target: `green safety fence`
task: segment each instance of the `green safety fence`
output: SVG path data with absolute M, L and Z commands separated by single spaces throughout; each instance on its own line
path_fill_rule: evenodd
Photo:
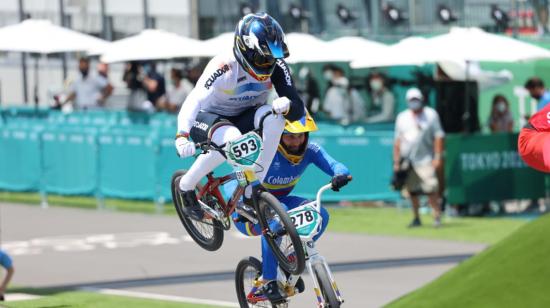
M 122 131 L 114 132 L 108 131 L 103 133 L 98 137 L 99 149 L 99 195 L 103 196 L 125 198 L 153 199 L 157 194 L 156 163 L 157 147 L 155 134 L 147 131 Z
M 65 114 L 58 111 L 38 110 L 31 108 L 10 108 L 1 110 L 0 157 L 0 190 L 39 191 L 47 193 L 90 195 L 106 197 L 171 200 L 170 178 L 177 169 L 187 169 L 193 162 L 193 158 L 179 159 L 174 148 L 174 133 L 177 123 L 175 115 L 104 111 L 90 111 Z M 369 127 L 359 126 L 344 127 L 329 123 L 319 123 L 320 130 L 312 134 L 312 140 L 325 147 L 330 154 L 348 166 L 354 177 L 353 182 L 339 193 L 329 193 L 326 199 L 334 201 L 342 199 L 353 200 L 396 199 L 398 195 L 390 190 L 388 183 L 391 176 L 391 157 L 393 132 L 389 131 L 370 132 Z M 330 179 L 315 167 L 311 167 L 296 188 L 296 194 L 312 198 L 319 187 Z M 232 167 L 225 163 L 214 171 L 217 177 L 231 172 Z
M 66 128 L 57 127 L 44 130 L 41 135 L 42 147 L 42 177 L 41 190 L 48 193 L 89 195 L 94 194 L 97 186 L 98 167 L 97 129 L 89 129 Z
M 0 187 L 7 190 L 19 191 L 38 190 L 42 174 L 41 157 L 41 144 L 39 138 L 39 131 L 26 129 L 3 127 L 0 136 Z
M 517 151 L 517 143 L 518 133 L 501 133 L 500 134 L 484 135 L 478 134 L 462 135 L 452 134 L 447 136 L 445 141 L 446 147 L 445 175 L 448 202 L 456 204 L 526 198 L 533 199 L 545 196 L 545 174 L 530 168 L 524 163 Z
M 349 200 L 397 200 L 400 196 L 391 190 L 389 186 L 392 173 L 392 162 L 393 132 L 371 132 L 358 135 L 330 134 L 314 133 L 310 136 L 312 141 L 322 146 L 332 157 L 346 165 L 353 176 L 353 180 L 343 189 L 339 193 L 327 192 L 325 199 L 333 201 L 344 199 Z M 318 188 L 330 181 L 330 177 L 317 168 L 312 166 L 307 170 L 295 189 L 296 193 L 307 198 L 314 198 Z

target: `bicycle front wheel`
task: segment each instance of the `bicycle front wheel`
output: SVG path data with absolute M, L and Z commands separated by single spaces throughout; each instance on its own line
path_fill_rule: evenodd
M 200 221 L 197 221 L 188 217 L 184 210 L 183 198 L 181 196 L 181 192 L 179 188 L 179 179 L 187 172 L 184 170 L 179 170 L 173 174 L 171 182 L 171 189 L 173 202 L 180 220 L 190 236 L 197 244 L 206 250 L 211 251 L 218 250 L 222 245 L 224 236 L 222 224 L 218 220 L 211 218 L 206 218 Z M 208 204 L 208 198 L 214 198 L 206 193 L 201 200 Z M 201 186 L 199 183 L 196 188 L 196 192 L 200 191 Z
M 321 293 L 325 302 L 325 304 L 329 305 L 324 307 L 338 308 L 341 304 L 338 299 L 327 272 L 323 264 L 318 263 L 313 265 L 313 269 L 315 273 L 315 276 L 319 284 Z
M 259 218 L 263 230 L 268 230 L 263 234 L 278 261 L 281 268 L 290 273 L 296 275 L 300 275 L 303 271 L 305 267 L 305 252 L 300 238 L 292 222 L 287 213 L 276 198 L 268 192 L 261 192 L 258 198 Z

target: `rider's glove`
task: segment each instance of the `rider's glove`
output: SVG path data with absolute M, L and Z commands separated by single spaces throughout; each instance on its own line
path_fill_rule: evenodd
M 347 175 L 340 174 L 333 176 L 333 177 L 331 181 L 333 191 L 339 191 L 340 188 L 348 184 L 348 183 L 351 179 L 351 176 Z
M 278 98 L 277 98 L 273 101 L 272 106 L 273 111 L 277 114 L 281 114 L 286 115 L 289 111 L 290 107 L 290 103 L 291 101 L 286 97 L 280 97 Z
M 188 157 L 194 155 L 196 150 L 195 145 L 194 143 L 190 141 L 187 137 L 182 135 L 178 135 L 175 140 L 175 145 L 177 152 L 178 155 L 182 158 Z

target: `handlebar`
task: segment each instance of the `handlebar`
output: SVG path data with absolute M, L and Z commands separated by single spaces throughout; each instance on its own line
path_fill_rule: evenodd
M 317 193 L 316 196 L 316 200 L 315 205 L 317 210 L 320 211 L 321 205 L 321 197 L 322 193 L 329 189 L 331 189 L 333 188 L 332 183 L 328 183 L 320 188 Z M 352 176 L 350 175 L 348 175 L 348 182 L 352 180 Z

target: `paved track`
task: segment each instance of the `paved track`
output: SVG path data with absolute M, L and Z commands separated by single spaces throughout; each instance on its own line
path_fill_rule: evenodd
M 255 238 L 244 238 L 234 231 L 227 232 L 223 247 L 216 252 L 209 252 L 202 249 L 187 236 L 177 217 L 57 208 L 42 209 L 36 206 L 1 204 L 2 247 L 12 254 L 17 271 L 13 284 L 31 287 L 90 287 L 150 293 L 162 295 L 222 301 L 232 303 L 236 302 L 233 279 L 233 270 L 240 259 L 248 255 L 259 256 L 259 241 Z M 462 260 L 482 250 L 484 245 L 442 241 L 334 233 L 327 232 L 318 245 L 318 249 L 329 261 L 346 301 L 346 307 L 379 307 L 421 286 L 437 277 Z M 306 278 L 306 292 L 293 300 L 291 307 L 313 307 L 314 299 L 310 280 Z

